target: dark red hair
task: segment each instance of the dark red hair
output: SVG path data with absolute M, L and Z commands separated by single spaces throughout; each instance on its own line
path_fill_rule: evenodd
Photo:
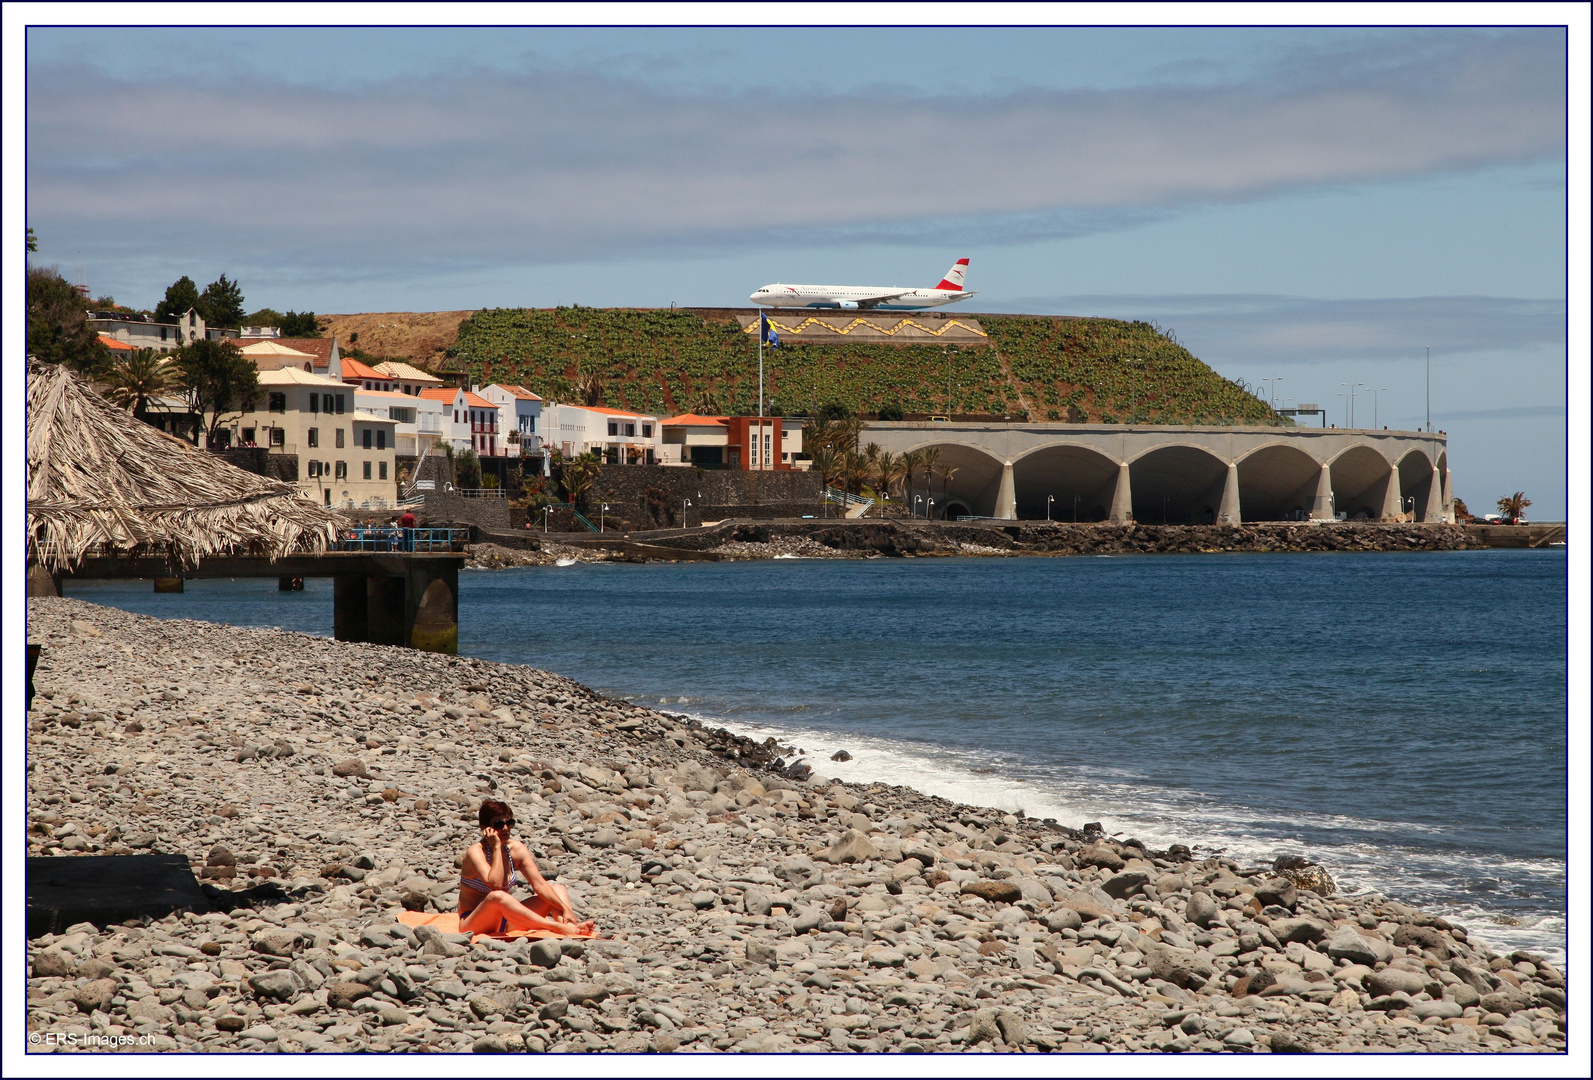
M 512 818 L 512 812 L 508 805 L 501 801 L 489 798 L 482 801 L 478 814 L 480 828 L 486 828 L 493 820 L 506 820 Z

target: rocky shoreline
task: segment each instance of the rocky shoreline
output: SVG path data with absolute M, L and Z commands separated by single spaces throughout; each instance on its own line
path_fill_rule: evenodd
M 1218 525 L 1075 524 L 1056 522 L 939 522 L 890 518 L 886 519 L 731 521 L 700 529 L 624 534 L 633 544 L 578 534 L 484 534 L 473 550 L 473 565 L 485 568 L 550 564 L 563 557 L 583 561 L 643 561 L 672 559 L 671 551 L 705 553 L 726 561 L 786 557 L 823 558 L 1150 554 L 1418 551 L 1476 550 L 1490 545 L 1461 526 L 1366 523 L 1260 523 L 1234 526 Z
M 1532 953 L 1495 956 L 1453 925 L 1388 899 L 1332 894 L 1331 872 L 1290 858 L 1259 868 L 977 807 L 890 786 L 831 783 L 792 748 L 753 741 L 597 694 L 569 680 L 533 669 L 276 631 L 153 619 L 61 598 L 28 600 L 28 640 L 44 645 L 28 727 L 28 855 L 180 852 L 212 891 L 213 910 L 101 927 L 85 923 L 28 942 L 27 1027 L 31 1033 L 122 1038 L 127 1050 L 489 1052 L 689 1051 L 1170 1052 L 1564 1051 L 1565 976 Z M 527 842 L 609 940 L 476 945 L 395 923 L 399 909 L 454 910 L 458 856 L 476 835 L 475 808 L 490 793 L 514 806 Z M 45 1040 L 30 1051 L 73 1051 Z

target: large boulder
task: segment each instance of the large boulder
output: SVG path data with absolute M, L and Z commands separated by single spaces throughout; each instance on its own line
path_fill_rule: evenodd
M 1397 928 L 1393 935 L 1393 945 L 1434 953 L 1441 960 L 1448 960 L 1453 953 L 1454 939 L 1447 933 L 1434 927 L 1405 924 Z
M 1101 867 L 1114 872 L 1121 871 L 1126 864 L 1121 855 L 1110 847 L 1102 843 L 1095 843 L 1083 848 L 1073 856 L 1077 865 Z
M 1322 866 L 1315 864 L 1310 864 L 1302 867 L 1290 868 L 1279 871 L 1279 875 L 1291 881 L 1299 890 L 1315 892 L 1320 895 L 1327 896 L 1335 892 L 1335 884 L 1329 872 Z
M 1329 940 L 1326 949 L 1328 956 L 1336 961 L 1341 959 L 1371 967 L 1379 963 L 1386 963 L 1393 958 L 1393 948 L 1390 943 L 1375 933 L 1367 934 L 1350 925 L 1343 925 L 1338 928 Z
M 1381 997 L 1402 993 L 1413 996 L 1426 990 L 1432 981 L 1426 975 L 1400 968 L 1387 968 L 1374 972 L 1365 979 L 1367 991 L 1375 997 Z
M 1273 920 L 1270 927 L 1272 933 L 1282 945 L 1290 942 L 1315 943 L 1328 937 L 1331 927 L 1327 924 L 1315 919 L 1302 917 Z
M 1016 882 L 1011 880 L 971 880 L 963 883 L 959 891 L 964 894 L 977 896 L 990 902 L 1012 904 L 1022 899 L 1022 890 Z
M 1277 877 L 1267 880 L 1258 885 L 1254 894 L 1263 907 L 1277 905 L 1294 911 L 1298 900 L 1298 892 L 1293 882 L 1286 877 Z
M 1123 899 L 1138 891 L 1151 880 L 1149 873 L 1141 870 L 1125 870 L 1115 874 L 1102 883 L 1101 889 L 1115 899 Z
M 804 856 L 783 860 L 775 866 L 773 872 L 775 877 L 799 889 L 808 888 L 823 881 L 823 871 L 810 859 Z
M 847 829 L 834 844 L 819 857 L 836 864 L 871 860 L 879 857 L 879 850 L 866 835 L 854 829 Z
M 1164 980 L 1178 986 L 1200 988 L 1211 976 L 1214 969 L 1210 956 L 1198 950 L 1186 950 L 1158 944 L 1151 946 L 1146 954 L 1147 963 L 1152 977 Z
M 1198 890 L 1191 895 L 1187 905 L 1185 917 L 1190 922 L 1203 929 L 1209 929 L 1220 920 L 1221 909 L 1209 893 Z

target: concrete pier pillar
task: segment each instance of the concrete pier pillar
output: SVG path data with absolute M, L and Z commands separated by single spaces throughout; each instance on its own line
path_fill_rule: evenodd
M 27 566 L 26 585 L 26 597 L 58 597 L 62 595 L 60 577 L 53 574 L 44 567 L 36 563 L 32 563 Z
M 1218 524 L 1235 525 L 1241 524 L 1241 513 L 1237 463 L 1228 463 L 1217 519 Z
M 1127 462 L 1120 463 L 1109 516 L 1109 521 L 1114 524 L 1124 524 L 1133 522 L 1130 470 Z
M 406 579 L 396 577 L 370 577 L 366 580 L 366 635 L 363 640 L 378 644 L 405 645 L 405 619 Z
M 1000 519 L 1013 520 L 1017 518 L 1015 491 L 1012 461 L 1003 462 L 1001 477 L 993 517 Z
M 1316 491 L 1312 501 L 1309 519 L 1328 521 L 1335 520 L 1330 466 L 1324 462 L 1321 466 Z
M 404 584 L 406 644 L 427 651 L 458 654 L 458 573 L 457 566 L 412 565 Z
M 1444 505 L 1443 492 L 1444 486 L 1443 477 L 1435 464 L 1432 471 L 1432 477 L 1422 518 L 1423 522 L 1438 522 L 1446 517 Z
M 1452 480 L 1452 471 L 1446 468 L 1443 473 L 1443 518 L 1446 524 L 1456 524 Z
M 1391 466 L 1391 471 L 1385 487 L 1384 498 L 1379 520 L 1389 522 L 1398 520 L 1403 511 L 1403 503 L 1399 469 Z
M 174 593 L 179 594 L 184 592 L 184 579 L 180 577 L 158 577 L 154 578 L 153 592 L 161 594 Z
M 333 580 L 334 622 L 334 639 L 342 641 L 368 641 L 368 613 L 367 578 L 363 576 L 336 576 Z

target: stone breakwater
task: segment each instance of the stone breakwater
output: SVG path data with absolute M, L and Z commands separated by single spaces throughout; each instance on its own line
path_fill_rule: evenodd
M 29 600 L 29 639 L 44 646 L 28 728 L 28 854 L 183 853 L 210 891 L 213 909 L 105 927 L 82 923 L 28 942 L 27 1028 L 40 1033 L 146 1037 L 142 1048 L 197 1051 L 914 1051 L 1017 1052 L 1560 1051 L 1565 1045 L 1565 977 L 1534 954 L 1492 955 L 1462 929 L 1385 898 L 1328 895 L 1330 871 L 1289 861 L 1258 868 L 944 800 L 893 786 L 831 783 L 791 748 L 748 740 L 597 694 L 569 680 L 533 669 L 275 631 L 152 619 L 67 599 Z M 477 945 L 395 923 L 398 910 L 454 910 L 460 853 L 476 837 L 475 808 L 488 794 L 511 803 L 527 843 L 610 940 Z
M 760 559 L 782 555 L 813 558 L 896 556 L 967 556 L 1328 552 L 1443 551 L 1481 549 L 1489 546 L 1485 539 L 1461 526 L 1364 523 L 1282 523 L 1239 525 L 1120 525 L 1047 522 L 996 523 L 929 522 L 902 518 L 851 521 L 736 521 L 687 532 L 628 534 L 648 547 L 712 553 L 726 559 Z M 575 536 L 552 541 L 532 534 L 522 536 L 491 534 L 489 544 L 476 545 L 472 564 L 485 568 L 553 563 L 560 556 L 585 561 L 648 561 L 647 553 L 607 551 Z

